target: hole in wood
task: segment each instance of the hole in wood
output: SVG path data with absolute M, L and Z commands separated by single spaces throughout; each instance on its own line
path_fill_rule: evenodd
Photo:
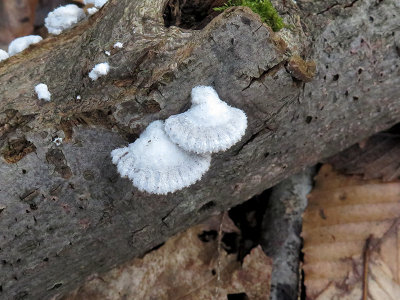
M 249 299 L 247 295 L 244 293 L 239 293 L 235 294 L 228 294 L 227 297 L 228 300 L 245 300 Z
M 339 78 L 339 74 L 335 74 L 333 77 L 333 81 L 337 81 Z
M 206 243 L 216 239 L 218 235 L 218 232 L 214 230 L 209 230 L 211 231 L 203 231 L 200 235 L 199 233 L 198 237 L 201 241 Z
M 227 0 L 194 0 L 190 1 L 184 0 L 170 0 L 166 5 L 164 12 L 164 23 L 166 27 L 175 26 L 182 28 L 187 29 L 199 30 L 203 28 L 215 17 L 220 13 L 213 10 L 213 8 L 222 6 Z
M 200 213 L 206 211 L 207 211 L 216 206 L 215 202 L 211 201 L 209 202 L 208 202 L 201 207 L 200 208 L 198 212 Z

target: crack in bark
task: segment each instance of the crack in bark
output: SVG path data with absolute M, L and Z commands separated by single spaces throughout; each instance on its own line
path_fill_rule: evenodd
M 238 155 L 243 149 L 244 147 L 253 141 L 264 131 L 267 130 L 272 131 L 276 131 L 276 128 L 272 128 L 267 125 L 272 119 L 278 115 L 279 115 L 283 108 L 297 100 L 298 100 L 299 96 L 298 94 L 297 96 L 290 100 L 286 102 L 275 112 L 268 119 L 264 121 L 264 124 L 262 128 L 255 133 L 250 136 L 242 145 L 240 148 L 235 151 L 234 156 Z
M 323 14 L 327 12 L 333 8 L 340 5 L 338 2 L 335 2 L 335 3 L 329 6 L 325 9 L 317 13 L 317 15 L 319 15 Z M 349 8 L 353 7 L 355 3 L 359 1 L 360 0 L 353 0 L 353 1 L 349 3 L 344 5 L 343 8 Z
M 36 197 L 39 193 L 38 191 L 39 189 L 37 188 L 33 190 L 28 192 L 21 196 L 20 195 L 20 200 L 23 201 L 29 201 Z
M 251 79 L 249 83 L 246 87 L 242 89 L 242 92 L 246 90 L 251 87 L 251 85 L 255 82 L 260 82 L 262 83 L 267 76 L 275 74 L 278 70 L 282 68 L 287 62 L 285 59 L 284 61 L 282 61 L 268 69 L 263 71 L 258 77 L 251 77 Z
M 168 224 L 165 221 L 172 213 L 175 209 L 179 206 L 180 202 L 177 204 L 168 212 L 167 213 L 161 220 L 164 225 L 168 228 L 169 228 Z
M 132 236 L 135 236 L 133 235 L 137 234 L 141 232 L 148 227 L 150 226 L 148 225 L 146 225 L 142 227 L 141 228 L 136 230 L 132 232 Z
M 331 5 L 325 9 L 317 13 L 317 15 L 320 15 L 325 13 L 326 12 L 339 5 L 338 1 L 337 3 L 336 1 L 335 3 Z
M 249 139 L 246 140 L 240 147 L 240 148 L 235 151 L 234 156 L 238 155 L 243 149 L 244 147 L 250 143 L 256 138 L 257 138 L 262 131 L 266 129 L 268 129 L 263 127 L 264 128 L 262 128 L 258 131 L 250 136 Z
M 348 8 L 353 7 L 354 4 L 360 0 L 353 0 L 351 3 L 344 5 L 344 8 Z
M 263 24 L 261 24 L 256 30 L 252 32 L 253 35 L 261 28 L 263 27 Z

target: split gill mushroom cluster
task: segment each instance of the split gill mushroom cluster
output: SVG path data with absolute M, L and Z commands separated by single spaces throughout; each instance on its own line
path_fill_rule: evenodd
M 74 4 L 69 4 L 67 5 L 58 7 L 49 13 L 45 19 L 45 26 L 50 34 L 54 35 L 58 35 L 70 28 L 71 28 L 87 17 L 85 10 Z M 32 44 L 36 44 L 43 40 L 42 36 L 34 35 L 29 35 L 27 36 L 19 37 L 10 42 L 8 49 L 8 53 L 0 48 L 0 62 L 29 48 Z M 95 65 L 88 75 L 91 80 L 94 81 L 103 76 L 107 75 L 110 69 L 109 63 L 105 62 Z M 109 0 L 84 0 L 82 3 L 86 5 L 88 14 L 92 15 L 104 6 Z M 38 83 L 34 89 L 39 100 L 51 101 L 51 94 L 49 91 L 48 86 L 44 83 Z M 115 42 L 114 47 L 119 49 L 123 48 L 123 43 L 119 42 Z M 108 56 L 112 54 L 108 51 L 104 51 Z
M 230 106 L 219 98 L 215 90 L 209 86 L 197 86 L 191 91 L 192 105 L 190 109 L 183 113 L 169 117 L 165 122 L 158 120 L 151 123 L 140 136 L 137 140 L 126 147 L 116 149 L 111 152 L 112 160 L 121 176 L 129 178 L 137 189 L 150 193 L 162 195 L 182 189 L 191 185 L 198 181 L 210 167 L 212 153 L 224 151 L 236 144 L 243 136 L 247 127 L 247 116 L 242 110 Z
M 126 147 L 116 149 L 111 152 L 112 160 L 121 176 L 129 178 L 137 189 L 150 193 L 164 195 L 187 187 L 200 180 L 210 167 L 211 161 L 211 154 L 227 150 L 239 141 L 245 133 L 247 126 L 247 116 L 242 110 L 230 106 L 220 99 L 216 91 L 211 86 L 198 86 L 193 88 L 191 93 L 192 105 L 190 109 L 183 113 L 171 116 L 165 121 L 158 120 L 151 123 L 140 136 L 137 140 Z M 49 13 L 45 21 L 45 25 L 50 34 L 57 35 L 70 28 L 86 17 L 84 10 L 73 4 L 57 8 Z M 32 44 L 40 42 L 43 38 L 32 35 L 18 38 L 11 42 L 7 53 L 0 49 L 0 61 L 25 50 Z M 95 65 L 89 73 L 89 78 L 93 81 L 108 74 L 111 67 L 106 61 Z M 38 99 L 51 102 L 51 94 L 46 83 L 38 83 L 35 88 Z M 108 0 L 84 0 L 84 4 L 89 5 L 88 10 L 89 16 L 105 5 Z M 123 43 L 117 41 L 112 48 L 123 49 Z M 53 142 L 61 146 L 62 139 Z M 104 51 L 107 56 L 111 55 L 110 51 Z M 76 99 L 82 99 L 79 94 Z

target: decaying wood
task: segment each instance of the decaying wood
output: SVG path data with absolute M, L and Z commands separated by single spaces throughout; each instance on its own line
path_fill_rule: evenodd
M 217 212 L 244 201 L 304 167 L 310 165 L 400 121 L 398 98 L 400 87 L 398 42 L 399 5 L 397 0 L 377 1 L 297 1 L 299 8 L 286 1 L 286 7 L 280 1 L 277 6 L 291 27 L 276 34 L 261 23 L 259 17 L 246 8 L 236 8 L 225 11 L 200 30 L 183 29 L 164 26 L 163 13 L 168 0 L 112 0 L 99 12 L 70 31 L 42 42 L 0 64 L 0 208 L 0 269 L 0 296 L 9 299 L 46 299 L 70 289 L 87 276 L 104 271 L 133 257 L 141 255 L 173 234 Z M 248 115 L 249 127 L 243 140 L 228 151 L 214 155 L 211 168 L 201 181 L 191 187 L 167 196 L 155 196 L 138 192 L 127 179 L 120 179 L 109 157 L 110 150 L 133 141 L 152 120 L 165 118 L 189 108 L 190 88 L 200 84 L 214 85 L 223 100 L 244 110 Z M 93 82 L 86 76 L 94 64 L 106 61 L 111 64 L 109 75 Z M 52 102 L 38 101 L 33 87 L 40 82 L 47 83 L 52 94 Z M 316 65 L 316 74 L 311 82 L 307 83 L 313 68 L 312 60 Z M 116 41 L 124 42 L 124 48 L 119 50 L 112 47 Z M 57 137 L 63 137 L 63 143 L 59 147 L 53 141 Z M 110 58 L 104 54 L 105 49 L 111 52 Z M 304 64 L 298 62 L 299 55 L 305 60 Z
M 263 249 L 273 262 L 270 299 L 272 300 L 289 299 L 299 299 L 301 292 L 299 289 L 299 274 L 301 273 L 300 260 L 300 255 L 302 244 L 301 236 L 302 218 L 304 211 L 307 206 L 307 196 L 311 191 L 316 168 L 307 168 L 307 169 L 284 180 L 272 188 L 263 220 L 262 229 L 261 245 Z
M 381 179 L 384 181 L 392 181 L 400 178 L 400 165 L 399 161 L 400 153 L 400 136 L 398 132 L 398 126 L 396 126 L 388 132 L 381 132 L 345 150 L 334 156 L 329 158 L 326 162 L 333 165 L 334 169 L 346 174 L 353 174 L 362 175 L 364 179 Z

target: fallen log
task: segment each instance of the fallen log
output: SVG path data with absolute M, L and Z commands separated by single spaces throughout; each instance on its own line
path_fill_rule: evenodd
M 257 15 L 247 8 L 232 8 L 212 19 L 194 24 L 193 29 L 176 27 L 171 20 L 190 18 L 162 16 L 167 9 L 177 14 L 184 12 L 183 5 L 196 7 L 198 1 L 169 2 L 165 0 L 113 0 L 92 17 L 60 36 L 48 38 L 20 54 L 0 63 L 0 297 L 7 299 L 47 299 L 71 289 L 90 274 L 103 272 L 136 256 L 140 256 L 172 235 L 209 216 L 244 201 L 308 166 L 400 121 L 399 100 L 400 91 L 398 22 L 400 13 L 397 1 L 297 1 L 298 6 L 290 3 L 276 5 L 290 27 L 276 33 L 262 23 Z M 150 122 L 184 111 L 190 106 L 190 90 L 198 84 L 213 85 L 222 99 L 246 112 L 249 124 L 245 137 L 228 151 L 213 155 L 211 168 L 201 180 L 191 187 L 166 196 L 157 196 L 139 192 L 128 179 L 120 178 L 110 158 L 110 150 L 132 143 Z M 110 74 L 92 82 L 87 75 L 95 64 L 107 61 L 111 67 Z M 38 101 L 33 88 L 40 82 L 47 84 L 52 95 L 51 102 Z M 125 44 L 121 50 L 112 48 L 117 41 Z M 60 145 L 53 143 L 57 137 L 63 139 Z M 215 1 L 209 1 L 208 12 Z

